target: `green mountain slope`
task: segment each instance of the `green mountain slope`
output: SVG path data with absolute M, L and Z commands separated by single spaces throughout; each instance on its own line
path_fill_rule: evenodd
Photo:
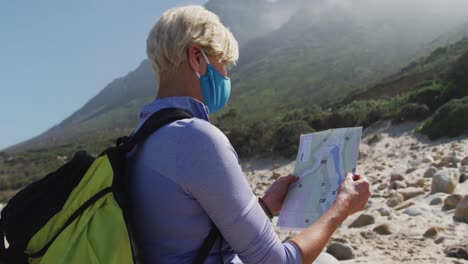
M 428 51 L 424 44 L 441 35 L 445 28 L 441 26 L 435 27 L 426 25 L 427 18 L 399 17 L 393 19 L 375 12 L 365 16 L 356 13 L 351 9 L 332 4 L 328 1 L 308 1 L 300 0 L 288 1 L 244 0 L 240 1 L 212 0 L 206 4 L 208 8 L 219 14 L 224 23 L 231 28 L 242 44 L 239 65 L 231 73 L 233 85 L 232 100 L 224 113 L 237 110 L 236 122 L 251 123 L 274 117 L 278 112 L 313 104 L 328 105 L 339 101 L 350 91 L 369 86 Z M 31 148 L 40 148 L 84 141 L 83 138 L 103 137 L 112 138 L 120 133 L 129 131 L 134 126 L 138 109 L 144 104 L 152 100 L 156 96 L 157 85 L 148 63 L 144 61 L 137 69 L 126 76 L 113 81 L 79 110 L 61 123 L 35 138 L 8 149 L 8 151 L 19 151 Z M 357 10 L 369 1 L 355 1 Z M 450 38 L 456 38 L 459 28 L 450 33 Z

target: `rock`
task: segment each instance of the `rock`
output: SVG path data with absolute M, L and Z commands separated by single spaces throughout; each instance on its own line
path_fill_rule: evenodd
M 275 172 L 273 172 L 271 177 L 269 178 L 275 180 L 279 178 L 281 175 L 279 173 Z
M 468 195 L 465 195 L 463 199 L 458 203 L 455 210 L 454 219 L 468 224 Z
M 465 158 L 461 160 L 461 166 L 468 166 L 468 157 L 465 157 Z
M 434 239 L 434 243 L 438 244 L 442 243 L 445 239 L 444 237 L 441 237 L 437 238 L 435 241 Z
M 365 231 L 361 231 L 360 233 L 361 237 L 365 238 L 366 239 L 372 239 L 376 237 L 375 233 L 371 231 L 367 231 L 369 230 Z
M 468 173 L 464 173 L 460 175 L 459 179 L 459 183 L 464 183 L 467 179 L 468 181 Z
M 439 163 L 432 164 L 435 166 L 440 168 L 444 167 L 453 168 L 457 168 L 457 162 L 459 162 L 459 159 L 455 157 L 450 156 L 446 156 L 441 158 Z
M 437 197 L 435 198 L 430 201 L 430 205 L 437 205 L 442 204 L 443 201 L 441 197 Z
M 437 227 L 432 227 L 425 231 L 425 234 L 424 232 L 423 237 L 429 238 L 433 238 L 437 237 L 439 233 L 443 230 L 443 228 Z
M 402 195 L 405 201 L 406 200 L 407 200 L 420 195 L 424 194 L 424 190 L 422 188 L 410 187 L 408 188 L 398 190 L 398 193 Z
M 408 203 L 401 204 L 395 207 L 394 209 L 397 210 L 401 210 L 409 207 L 415 205 L 415 203 L 413 202 L 406 202 Z
M 381 235 L 389 235 L 393 233 L 396 233 L 396 228 L 392 225 L 389 223 L 386 223 L 379 225 L 374 228 L 373 231 L 378 234 Z
M 463 198 L 463 195 L 459 194 L 453 194 L 448 196 L 447 196 L 444 201 L 444 209 L 447 210 L 454 209 Z
M 381 216 L 389 216 L 390 214 L 390 209 L 386 207 L 382 207 L 378 209 L 378 213 L 379 212 Z
M 444 169 L 433 175 L 431 193 L 441 192 L 446 193 L 453 193 L 457 185 L 458 181 L 459 174 L 458 170 L 454 169 Z
M 337 242 L 332 242 L 327 248 L 326 252 L 330 254 L 339 260 L 346 260 L 353 259 L 355 256 L 353 252 L 353 250 L 350 246 Z
M 422 148 L 416 143 L 412 143 L 409 149 L 409 150 L 414 151 L 418 151 Z
M 422 160 L 423 163 L 433 163 L 434 161 L 433 157 L 430 155 L 426 155 Z
M 391 196 L 389 200 L 387 200 L 386 205 L 390 207 L 394 207 L 400 204 L 404 201 L 404 197 L 401 194 L 397 193 Z
M 388 188 L 390 190 L 396 190 L 400 189 L 405 188 L 407 187 L 407 183 L 406 182 L 397 180 L 398 181 L 391 182 Z
M 390 175 L 390 183 L 392 183 L 396 181 L 405 181 L 405 179 L 402 175 L 397 173 L 394 173 Z
M 377 165 L 373 167 L 375 168 L 374 169 L 378 171 L 381 171 L 385 170 L 385 167 L 381 165 Z
M 451 164 L 449 163 L 456 164 L 462 161 L 459 157 L 457 157 L 455 153 L 451 153 L 453 154 L 450 156 L 446 156 L 441 159 L 442 162 L 445 162 Z
M 423 214 L 428 211 L 426 206 L 421 205 L 414 205 L 412 206 L 407 208 L 403 213 L 408 215 L 411 216 L 417 216 Z
M 374 216 L 373 216 L 369 214 L 362 214 L 347 227 L 351 228 L 355 228 L 364 226 L 372 224 L 375 222 Z
M 461 174 L 466 173 L 468 173 L 468 166 L 463 166 L 459 168 L 459 170 Z
M 429 170 L 428 168 L 424 174 L 424 177 L 427 178 L 432 178 L 433 176 L 437 171 L 438 170 L 434 167 L 430 167 Z
M 372 136 L 367 140 L 367 144 L 370 145 L 374 145 L 380 141 L 384 138 L 382 134 L 378 133 L 380 134 L 376 134 Z
M 444 252 L 447 257 L 463 259 L 468 260 L 468 244 L 459 244 L 455 245 L 447 246 L 444 250 Z
M 408 183 L 408 187 L 424 187 L 425 185 L 425 181 L 424 179 L 420 179 L 414 182 Z
M 280 167 L 280 165 L 278 164 L 274 164 L 272 168 L 273 168 L 273 170 L 279 169 Z
M 405 172 L 405 174 L 409 174 L 417 170 L 417 168 L 415 167 L 414 167 L 407 169 Z
M 387 183 L 383 183 L 381 184 L 376 188 L 381 191 L 388 188 L 389 185 Z

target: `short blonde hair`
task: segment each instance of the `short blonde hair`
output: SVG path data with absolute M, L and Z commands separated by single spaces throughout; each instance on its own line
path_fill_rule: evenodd
M 152 29 L 147 40 L 147 55 L 156 74 L 159 75 L 164 72 L 172 71 L 177 67 L 187 58 L 187 50 L 190 45 L 197 44 L 209 55 L 221 55 L 221 60 L 229 66 L 234 65 L 239 58 L 238 44 L 231 31 L 220 22 L 218 16 L 201 6 L 194 5 L 170 9 L 165 12 Z

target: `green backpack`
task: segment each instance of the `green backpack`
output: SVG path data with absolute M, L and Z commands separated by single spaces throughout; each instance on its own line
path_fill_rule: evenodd
M 29 263 L 33 264 L 54 263 L 72 264 L 93 263 L 137 263 L 137 257 L 132 246 L 130 227 L 127 221 L 131 208 L 127 190 L 130 176 L 125 173 L 126 154 L 161 127 L 174 121 L 193 117 L 186 112 L 173 108 L 168 108 L 154 113 L 139 130 L 128 137 L 119 138 L 115 147 L 105 150 L 97 159 L 83 151 L 77 152 L 71 161 L 42 179 L 31 184 L 12 197 L 0 214 L 0 263 Z M 220 234 L 214 225 L 192 263 L 203 263 Z M 4 238 L 9 243 L 8 249 L 3 242 Z

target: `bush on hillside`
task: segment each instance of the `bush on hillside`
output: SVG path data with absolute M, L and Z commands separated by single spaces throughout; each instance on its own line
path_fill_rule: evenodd
M 278 154 L 286 158 L 290 158 L 294 156 L 297 152 L 299 141 L 300 135 L 302 134 L 314 132 L 315 130 L 310 127 L 305 121 L 299 120 L 301 121 L 294 121 L 285 123 L 280 126 L 274 133 L 272 138 L 273 146 L 273 150 L 275 154 Z
M 455 137 L 464 134 L 468 133 L 468 124 L 467 120 L 468 114 L 468 97 L 465 97 L 461 99 L 456 99 L 449 102 L 443 106 L 435 113 L 433 117 L 426 121 L 418 131 L 423 134 L 427 135 L 431 139 L 435 139 L 440 138 L 445 136 L 450 137 Z
M 407 103 L 415 103 L 421 105 L 425 105 L 433 112 L 442 105 L 448 101 L 443 95 L 448 85 L 444 83 L 439 82 L 431 81 L 415 88 L 408 96 Z
M 466 90 L 464 91 L 468 90 L 468 52 L 467 52 L 461 56 L 453 66 L 449 74 L 449 78 L 454 81 L 454 84 L 461 89 Z
M 401 110 L 398 117 L 397 121 L 403 122 L 406 121 L 422 121 L 431 115 L 431 111 L 430 111 L 429 107 L 424 104 L 407 103 Z
M 228 138 L 235 149 L 238 155 L 242 158 L 248 158 L 256 155 L 263 154 L 271 152 L 271 141 L 273 134 L 272 130 L 273 126 L 265 122 L 261 121 L 262 122 L 257 122 L 249 126 L 239 126 L 235 127 L 227 133 Z

